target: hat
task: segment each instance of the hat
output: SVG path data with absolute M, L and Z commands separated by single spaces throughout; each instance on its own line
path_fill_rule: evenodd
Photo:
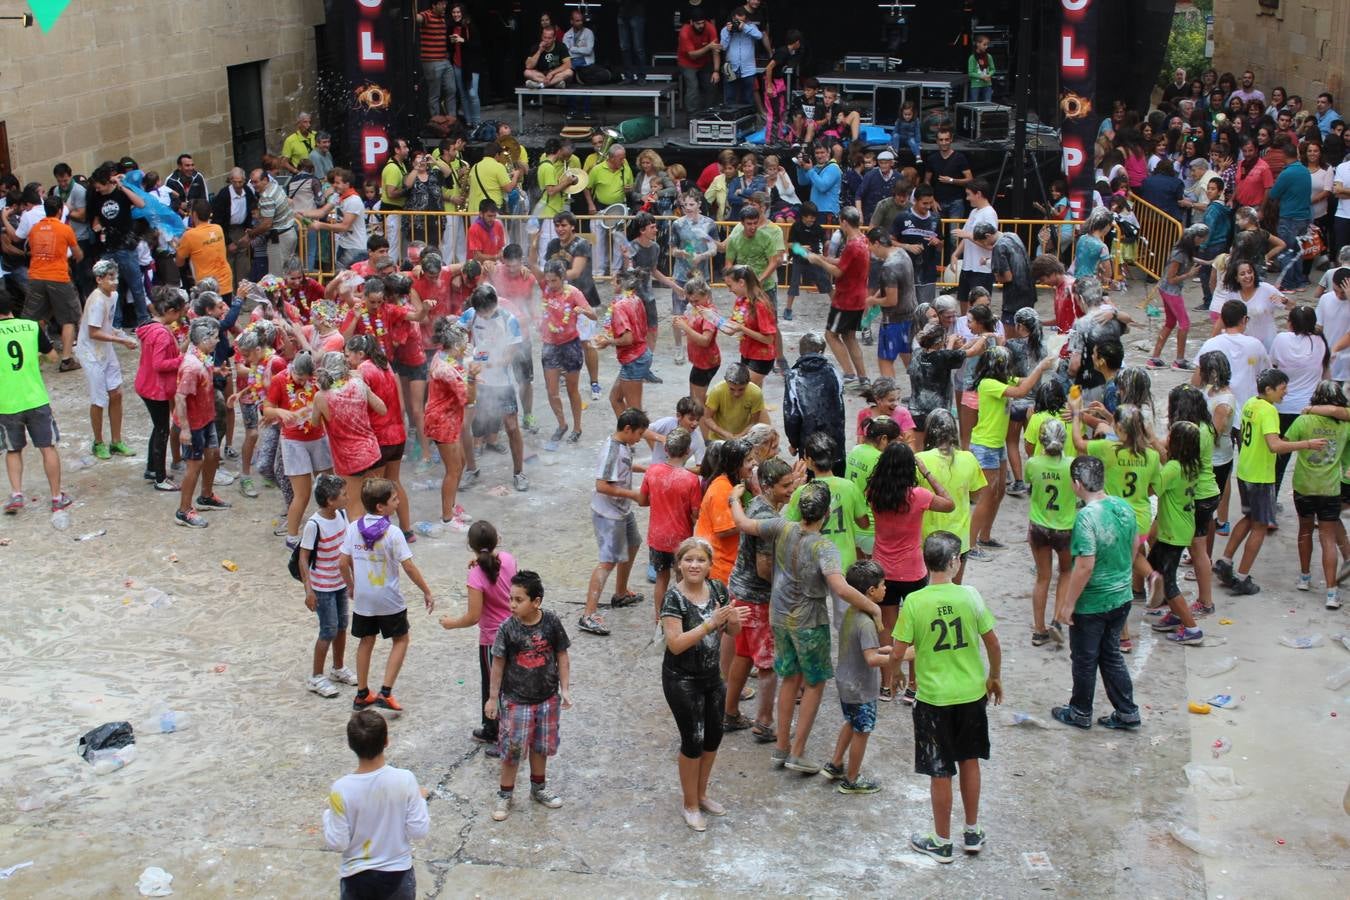
M 886 160 L 895 160 L 895 154 L 890 150 L 884 150 L 877 154 L 876 159 L 877 161 Z

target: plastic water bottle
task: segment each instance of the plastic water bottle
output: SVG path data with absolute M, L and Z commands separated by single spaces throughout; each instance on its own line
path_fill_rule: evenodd
M 1007 722 L 1011 726 L 1021 726 L 1023 725 L 1045 729 L 1049 728 L 1049 724 L 1042 719 L 1029 713 L 1018 711 L 1012 711 Z
M 414 524 L 413 530 L 417 535 L 425 537 L 437 537 L 443 534 L 444 527 L 439 523 L 424 521 L 419 521 Z
M 1347 667 L 1327 677 L 1324 683 L 1326 688 L 1333 691 L 1338 690 L 1350 683 L 1350 667 Z
M 189 713 L 171 709 L 165 709 L 160 712 L 149 717 L 137 727 L 140 732 L 169 734 L 184 730 L 189 727 L 191 719 Z
M 1287 634 L 1283 635 L 1279 638 L 1279 642 L 1283 645 L 1295 649 L 1311 649 L 1321 646 L 1324 640 L 1321 634 L 1317 633 L 1303 635 L 1293 635 Z
M 66 531 L 70 526 L 70 518 L 69 513 L 65 510 L 59 510 L 52 514 L 51 523 L 54 528 L 59 531 Z
M 134 761 L 137 754 L 136 748 L 134 744 L 119 748 L 95 751 L 91 754 L 95 774 L 104 775 L 117 771 Z

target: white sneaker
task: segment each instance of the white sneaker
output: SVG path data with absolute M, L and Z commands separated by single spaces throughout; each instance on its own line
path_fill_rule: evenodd
M 504 795 L 499 791 L 495 799 L 494 806 L 491 816 L 493 820 L 498 822 L 506 820 L 509 816 L 512 804 L 512 795 Z
M 344 684 L 353 685 L 359 684 L 356 675 L 348 666 L 344 666 L 330 670 L 328 678 L 332 681 Z
M 326 676 L 322 675 L 312 676 L 307 680 L 307 689 L 311 692 L 315 693 L 324 698 L 332 698 L 338 696 L 339 691 Z
M 1311 574 L 1300 574 L 1295 586 L 1298 591 L 1306 592 L 1311 590 L 1312 585 Z
M 227 486 L 231 484 L 235 481 L 235 475 L 223 469 L 217 469 L 213 481 L 214 486 Z
M 1327 591 L 1325 599 L 1325 608 L 1331 610 L 1339 609 L 1342 605 L 1337 589 L 1331 589 Z

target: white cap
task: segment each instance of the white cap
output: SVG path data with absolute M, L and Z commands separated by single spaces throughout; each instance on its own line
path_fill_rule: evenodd
M 896 158 L 894 153 L 890 150 L 884 150 L 876 155 L 876 160 L 895 160 Z

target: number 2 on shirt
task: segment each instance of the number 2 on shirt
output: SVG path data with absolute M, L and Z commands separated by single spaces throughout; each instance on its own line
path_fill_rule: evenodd
M 957 649 L 962 649 L 968 646 L 964 636 L 962 620 L 958 618 L 949 621 L 940 618 L 932 620 L 930 624 L 930 631 L 939 631 L 939 636 L 933 647 L 934 652 Z M 954 630 L 957 641 L 953 644 L 949 642 L 949 633 Z
M 831 522 L 831 516 L 827 515 L 826 523 L 821 532 L 822 535 L 840 534 L 845 533 L 844 516 L 844 511 L 842 506 L 833 509 L 833 522 Z

